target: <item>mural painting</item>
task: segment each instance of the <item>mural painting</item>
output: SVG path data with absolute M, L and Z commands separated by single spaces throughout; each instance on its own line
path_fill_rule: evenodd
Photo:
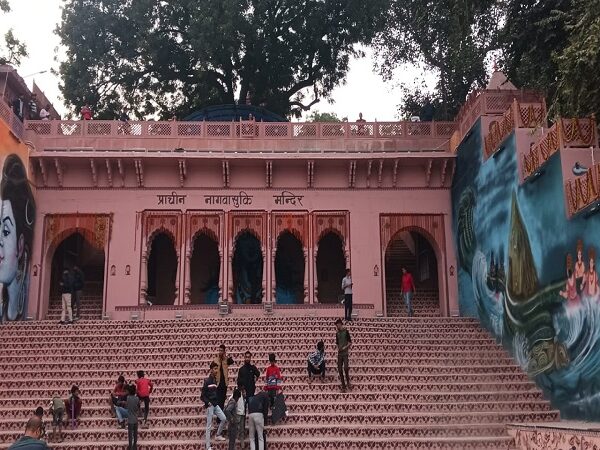
M 461 314 L 474 316 L 506 346 L 521 366 L 542 387 L 564 418 L 600 420 L 600 298 L 596 265 L 596 249 L 600 248 L 600 215 L 567 219 L 565 209 L 560 154 L 551 157 L 539 178 L 519 186 L 514 136 L 508 139 L 502 152 L 484 162 L 480 134 L 478 128 L 460 147 L 457 157 L 457 169 L 452 190 L 454 235 L 460 265 L 458 275 Z
M 33 233 L 35 221 L 35 204 L 24 163 L 17 154 L 8 154 L 2 162 L 2 169 L 0 185 L 1 210 L 0 217 L 1 226 L 0 241 L 0 268 L 1 298 L 0 319 L 12 321 L 25 318 L 26 314 Z

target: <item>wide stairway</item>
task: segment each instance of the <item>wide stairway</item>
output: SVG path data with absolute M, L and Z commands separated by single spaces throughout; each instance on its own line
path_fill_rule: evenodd
M 81 423 L 78 429 L 67 428 L 64 443 L 50 445 L 56 449 L 124 449 L 127 438 L 126 430 L 119 429 L 109 413 L 108 396 L 120 373 L 133 380 L 137 370 L 144 369 L 155 384 L 148 429 L 140 429 L 139 449 L 203 449 L 205 416 L 199 400 L 200 386 L 219 345 L 224 342 L 235 361 L 229 377 L 234 380 L 244 351 L 251 350 L 258 368 L 264 373 L 268 352 L 276 352 L 285 380 L 285 391 L 290 414 L 282 423 L 267 427 L 268 449 L 509 449 L 514 447 L 504 428 L 507 422 L 557 421 L 559 417 L 536 387 L 495 341 L 473 319 L 428 317 L 375 319 L 356 319 L 349 327 L 354 343 L 350 358 L 352 391 L 341 393 L 336 371 L 335 330 L 331 319 L 260 317 L 149 321 L 80 321 L 72 325 L 62 325 L 49 321 L 10 324 L 0 327 L 0 338 L 2 342 L 0 390 L 0 449 L 7 448 L 22 432 L 25 422 L 38 405 L 47 409 L 51 397 L 58 392 L 66 398 L 72 382 L 80 386 L 84 403 Z M 325 340 L 328 369 L 327 380 L 307 384 L 306 357 L 320 339 Z M 226 444 L 213 441 L 213 449 L 226 449 Z M 47 413 L 45 418 L 49 430 L 51 418 Z

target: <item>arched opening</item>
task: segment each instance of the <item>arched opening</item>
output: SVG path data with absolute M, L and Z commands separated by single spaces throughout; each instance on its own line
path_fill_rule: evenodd
M 398 232 L 387 246 L 385 257 L 385 273 L 386 307 L 388 316 L 407 316 L 407 310 L 401 292 L 402 268 L 405 267 L 412 275 L 417 291 L 412 301 L 414 312 L 417 316 L 440 315 L 438 276 L 438 265 L 435 251 L 426 237 L 417 231 L 409 230 Z
M 328 232 L 321 237 L 318 243 L 318 248 L 316 262 L 318 290 L 317 295 L 319 303 L 338 303 L 342 294 L 341 285 L 342 280 L 345 275 L 346 264 L 345 259 L 342 240 L 335 232 Z
M 218 303 L 219 295 L 219 286 L 220 260 L 217 242 L 205 233 L 201 233 L 195 238 L 190 264 L 190 275 L 191 281 L 190 302 L 193 304 L 214 304 Z
M 62 308 L 60 283 L 62 279 L 62 274 L 65 269 L 71 271 L 77 266 L 83 274 L 83 288 L 81 292 L 79 315 L 81 319 L 100 319 L 102 314 L 102 306 L 103 298 L 105 258 L 104 249 L 99 249 L 90 244 L 80 232 L 74 232 L 65 238 L 57 247 L 52 257 L 50 279 L 50 303 L 47 318 L 53 320 L 59 320 Z
M 259 239 L 250 232 L 246 231 L 241 233 L 236 240 L 234 253 L 232 262 L 233 280 L 233 288 L 234 302 L 238 304 L 261 304 L 263 296 L 262 282 L 263 274 L 263 256 Z
M 301 241 L 289 231 L 284 231 L 279 237 L 277 241 L 277 248 L 275 258 L 276 304 L 302 304 L 304 301 L 304 277 L 305 265 L 303 249 Z
M 147 268 L 148 281 L 147 292 L 147 300 L 156 305 L 173 305 L 175 301 L 177 266 L 177 256 L 173 241 L 167 234 L 161 232 L 155 236 L 152 242 Z

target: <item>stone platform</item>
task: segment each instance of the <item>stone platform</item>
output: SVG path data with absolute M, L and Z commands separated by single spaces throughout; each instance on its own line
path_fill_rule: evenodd
M 511 424 L 507 425 L 508 433 L 514 438 L 515 444 L 517 449 L 528 450 L 567 450 L 596 449 L 600 448 L 600 424 L 596 423 L 572 421 L 562 421 L 558 422 Z

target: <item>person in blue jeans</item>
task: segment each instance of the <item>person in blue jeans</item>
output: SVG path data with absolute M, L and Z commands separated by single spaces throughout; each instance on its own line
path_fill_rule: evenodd
M 402 268 L 401 292 L 404 298 L 410 318 L 414 315 L 412 305 L 412 300 L 415 293 L 416 289 L 413 278 L 410 272 L 404 267 Z
M 222 434 L 227 421 L 224 413 L 218 403 L 217 388 L 218 386 L 216 380 L 218 371 L 218 367 L 217 363 L 213 362 L 210 365 L 210 370 L 209 375 L 204 381 L 200 398 L 206 408 L 207 416 L 205 438 L 206 450 L 212 450 L 211 443 L 211 430 L 213 417 L 216 415 L 220 421 L 216 435 L 216 441 L 225 441 L 227 440 Z

